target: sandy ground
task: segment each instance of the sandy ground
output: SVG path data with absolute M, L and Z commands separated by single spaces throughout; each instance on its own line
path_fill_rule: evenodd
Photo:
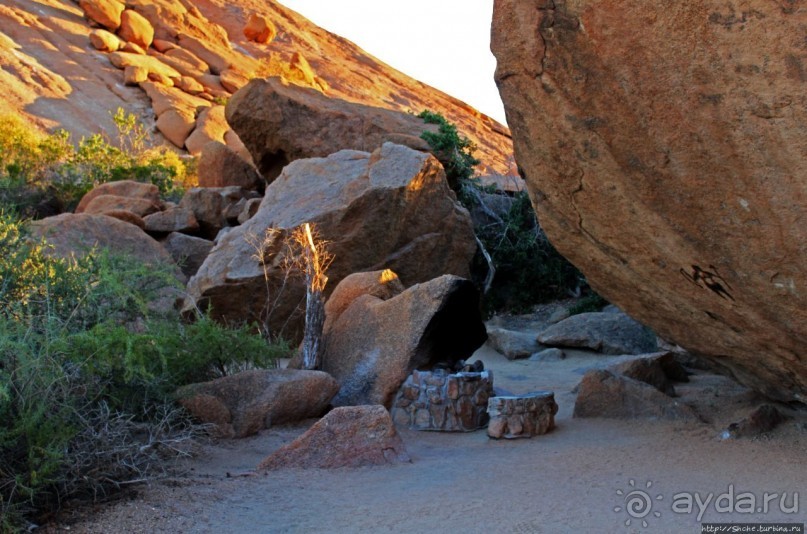
M 412 464 L 360 469 L 318 470 L 291 470 L 246 476 L 266 455 L 303 432 L 311 423 L 266 430 L 256 437 L 207 446 L 204 454 L 187 465 L 187 474 L 139 488 L 135 496 L 96 507 L 80 521 L 66 521 L 48 530 L 86 533 L 139 532 L 240 533 L 287 532 L 474 532 L 531 533 L 623 532 L 700 533 L 700 522 L 805 522 L 807 514 L 807 414 L 801 413 L 769 435 L 754 439 L 718 441 L 719 431 L 761 403 L 753 394 L 722 377 L 705 374 L 694 375 L 692 382 L 677 387 L 684 402 L 695 404 L 708 422 L 701 424 L 572 418 L 574 388 L 586 369 L 612 363 L 615 358 L 572 351 L 566 360 L 551 362 L 510 361 L 485 346 L 477 354 L 494 373 L 494 385 L 517 394 L 546 389 L 555 391 L 560 408 L 554 432 L 528 440 L 494 441 L 484 431 L 462 434 L 434 433 L 399 430 L 413 460 Z M 627 494 L 633 491 L 640 506 L 629 513 Z M 696 497 L 707 504 L 700 519 Z M 766 492 L 770 496 L 767 513 L 763 507 Z M 693 504 L 691 514 L 686 511 L 687 497 Z

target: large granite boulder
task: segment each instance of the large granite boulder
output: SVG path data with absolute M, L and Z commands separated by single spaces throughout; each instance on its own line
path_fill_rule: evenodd
M 486 335 L 479 308 L 479 294 L 470 281 L 448 274 L 405 290 L 391 270 L 352 274 L 336 287 L 325 308 L 326 318 L 322 339 L 322 369 L 332 375 L 340 384 L 340 390 L 332 402 L 333 406 L 380 404 L 391 407 L 395 395 L 408 376 L 416 369 L 429 369 L 440 362 L 450 364 L 469 358 L 485 341 Z
M 424 131 L 436 129 L 416 116 L 396 111 L 349 102 L 338 98 L 331 98 L 313 89 L 287 83 L 277 77 L 266 79 L 253 79 L 230 99 L 226 109 L 227 121 L 249 150 L 260 172 L 267 181 L 272 181 L 289 162 L 299 159 L 325 156 L 344 149 L 372 151 L 389 141 L 428 151 L 429 145 L 419 137 Z
M 304 299 L 304 286 L 300 277 L 288 277 L 285 268 L 287 253 L 284 243 L 290 231 L 306 222 L 314 224 L 334 258 L 328 273 L 327 295 L 348 274 L 385 268 L 394 269 L 405 285 L 427 281 L 446 273 L 467 278 L 476 245 L 468 212 L 457 203 L 446 182 L 442 168 L 432 156 L 398 145 L 386 144 L 374 152 L 342 151 L 328 157 L 294 161 L 268 188 L 257 213 L 243 224 L 220 236 L 215 247 L 188 286 L 189 299 L 185 309 L 211 309 L 213 316 L 231 323 L 261 321 L 275 334 L 294 340 L 300 339 L 302 317 L 293 316 Z M 277 230 L 265 239 L 268 228 Z
M 214 425 L 216 434 L 222 437 L 235 438 L 247 437 L 273 425 L 294 422 L 322 415 L 326 410 L 331 399 L 338 389 L 338 385 L 332 377 L 320 371 L 309 371 L 282 369 L 250 370 L 203 383 L 184 386 L 177 391 L 176 396 L 181 405 L 202 422 Z
M 740 9 L 730 0 L 692 2 L 497 0 L 494 15 L 491 46 L 498 60 L 496 77 L 513 134 L 516 156 L 543 228 L 558 250 L 580 268 L 596 291 L 662 336 L 729 369 L 738 380 L 777 400 L 807 402 L 807 268 L 807 194 L 804 171 L 807 166 L 807 51 L 803 39 L 807 13 L 799 3 L 747 0 Z

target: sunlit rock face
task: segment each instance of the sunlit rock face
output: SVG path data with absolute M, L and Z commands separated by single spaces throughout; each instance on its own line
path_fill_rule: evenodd
M 695 2 L 496 0 L 491 45 L 498 59 L 497 80 L 514 138 L 516 155 L 543 227 L 557 248 L 583 271 L 596 290 L 666 338 L 722 364 L 741 381 L 776 399 L 807 402 L 807 90 L 807 47 L 804 40 L 807 8 L 800 2 L 706 0 Z
M 427 281 L 444 274 L 467 277 L 476 246 L 470 215 L 458 202 L 448 186 L 442 166 L 433 156 L 399 145 L 387 143 L 372 153 L 349 150 L 340 151 L 327 157 L 298 160 L 288 165 L 276 180 L 269 185 L 257 213 L 242 225 L 219 234 L 216 245 L 188 286 L 187 313 L 210 308 L 213 316 L 228 323 L 261 322 L 274 334 L 299 341 L 303 322 L 300 304 L 305 301 L 304 280 L 294 272 L 287 277 L 285 237 L 303 223 L 313 223 L 334 259 L 328 271 L 327 295 L 344 278 L 353 273 L 388 268 L 396 272 L 405 286 Z M 269 228 L 277 230 L 266 238 Z
M 282 77 L 289 82 L 322 91 L 330 97 L 406 113 L 418 113 L 427 109 L 443 114 L 477 145 L 480 174 L 511 174 L 512 145 L 508 129 L 459 100 L 422 83 L 377 60 L 346 39 L 322 29 L 278 2 L 256 2 L 252 0 L 230 0 L 226 2 L 189 2 L 182 0 L 83 0 L 79 3 L 62 0 L 16 0 L 0 2 L 0 91 L 3 96 L 3 112 L 22 115 L 43 129 L 61 127 L 73 134 L 75 141 L 102 132 L 115 140 L 118 131 L 110 113 L 121 107 L 150 123 L 156 117 L 158 130 L 168 141 L 195 154 L 210 140 L 222 141 L 238 152 L 240 143 L 224 122 L 219 105 L 253 78 Z M 212 113 L 200 114 L 199 107 L 218 109 Z M 125 31 L 121 26 L 121 18 L 130 19 Z M 132 32 L 134 19 L 142 31 Z M 138 44 L 122 42 L 136 37 Z

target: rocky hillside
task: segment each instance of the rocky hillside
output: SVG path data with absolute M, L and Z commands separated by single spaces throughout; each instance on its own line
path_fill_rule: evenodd
M 227 132 L 221 105 L 250 78 L 276 76 L 315 88 L 329 96 L 378 107 L 417 113 L 427 108 L 444 115 L 477 144 L 482 173 L 513 173 L 511 140 L 507 128 L 465 104 L 382 63 L 347 40 L 326 31 L 275 1 L 241 0 L 126 0 L 125 5 L 117 0 L 4 0 L 0 8 L 0 82 L 5 110 L 25 115 L 41 128 L 64 127 L 78 138 L 100 132 L 115 133 L 109 112 L 121 106 L 151 122 L 174 144 L 196 153 L 208 139 L 222 139 Z M 237 145 L 231 133 L 227 144 Z

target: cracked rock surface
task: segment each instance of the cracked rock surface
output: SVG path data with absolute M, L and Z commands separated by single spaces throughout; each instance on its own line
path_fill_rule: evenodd
M 558 250 L 580 268 L 597 291 L 663 337 L 722 365 L 744 383 L 777 400 L 807 402 L 807 211 L 804 170 L 807 166 L 807 47 L 803 44 L 807 9 L 799 3 L 750 0 L 740 7 L 726 0 L 668 5 L 643 1 L 539 0 L 497 0 L 494 14 L 492 48 L 498 60 L 497 80 L 513 134 L 516 156 L 544 229 Z

